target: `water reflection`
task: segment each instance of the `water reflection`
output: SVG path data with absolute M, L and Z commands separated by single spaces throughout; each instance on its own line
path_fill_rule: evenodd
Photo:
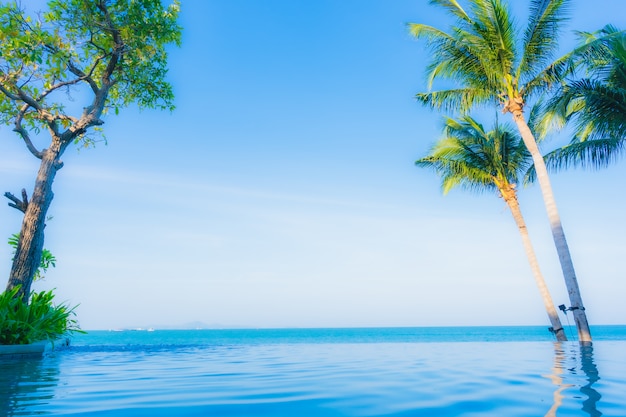
M 573 384 L 565 384 L 562 376 L 564 372 L 565 354 L 563 347 L 563 343 L 554 343 L 554 362 L 552 370 L 552 374 L 548 375 L 547 376 L 557 388 L 553 394 L 553 405 L 545 415 L 545 417 L 555 417 L 556 413 L 563 402 L 564 397 L 563 392 L 564 390 L 573 386 Z
M 580 348 L 581 368 L 585 375 L 588 383 L 580 388 L 580 390 L 587 398 L 583 401 L 583 405 L 582 409 L 590 415 L 594 417 L 603 415 L 597 408 L 597 403 L 601 397 L 600 393 L 591 386 L 600 379 L 598 370 L 593 359 L 593 345 L 589 342 L 584 343 L 580 343 Z
M 552 406 L 545 415 L 545 417 L 555 417 L 559 409 L 568 398 L 563 392 L 568 391 L 573 391 L 575 387 L 580 386 L 579 391 L 585 396 L 581 397 L 576 392 L 570 396 L 574 399 L 583 399 L 581 409 L 590 416 L 595 417 L 604 415 L 597 408 L 597 404 L 602 395 L 593 387 L 594 383 L 600 379 L 598 370 L 593 358 L 593 343 L 578 343 L 554 342 L 554 363 L 551 374 L 546 376 L 557 387 L 553 395 L 553 402 Z
M 40 358 L 11 358 L 9 359 L 0 359 L 0 415 L 5 416 L 29 415 L 28 409 L 34 406 L 48 404 L 54 395 L 54 390 L 58 383 L 58 366 L 55 366 L 54 361 Z M 45 414 L 43 411 L 36 414 Z

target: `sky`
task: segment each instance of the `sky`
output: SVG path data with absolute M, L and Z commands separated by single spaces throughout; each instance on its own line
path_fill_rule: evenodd
M 425 0 L 182 0 L 180 22 L 184 30 L 182 48 L 170 48 L 168 78 L 176 95 L 174 112 L 128 108 L 105 118 L 106 142 L 91 149 L 67 149 L 53 188 L 56 194 L 49 212 L 45 246 L 57 257 L 57 266 L 32 286 L 35 291 L 55 289 L 56 299 L 77 306 L 77 317 L 84 330 L 144 327 L 302 327 L 550 325 L 525 256 L 519 234 L 504 202 L 495 195 L 455 190 L 443 197 L 436 174 L 413 165 L 441 135 L 441 115 L 417 104 L 413 95 L 426 89 L 425 70 L 429 58 L 423 43 L 408 35 L 406 22 L 426 23 L 446 29 L 451 21 Z M 599 172 L 569 171 L 552 175 L 552 182 L 590 324 L 625 324 L 626 223 L 623 216 L 625 160 Z M 538 186 L 520 189 L 520 201 L 541 266 L 556 305 L 569 304 Z M 9 126 L 0 126 L 0 191 L 17 194 L 25 187 L 30 196 L 38 164 Z M 574 45 L 573 30 L 594 31 L 609 23 L 626 28 L 621 0 L 573 1 L 572 20 L 563 33 L 563 48 Z M 4 204 L 0 208 L 0 239 L 19 231 L 22 214 Z M 9 277 L 11 248 L 0 243 L 0 276 Z M 563 134 L 541 145 L 547 151 L 568 140 Z M 527 2 L 517 2 L 514 11 L 523 23 Z

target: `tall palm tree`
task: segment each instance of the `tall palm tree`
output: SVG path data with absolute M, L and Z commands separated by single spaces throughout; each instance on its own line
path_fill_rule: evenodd
M 522 213 L 517 199 L 516 184 L 532 163 L 530 155 L 519 137 L 507 126 L 496 126 L 494 130 L 486 132 L 481 125 L 469 116 L 465 116 L 458 121 L 447 117 L 445 122 L 444 135 L 434 146 L 429 155 L 415 162 L 417 166 L 434 169 L 442 179 L 442 187 L 444 194 L 456 186 L 467 188 L 478 191 L 497 191 L 509 207 L 521 235 L 525 251 L 550 321 L 552 330 L 560 342 L 567 339 L 538 263 Z
M 562 87 L 546 107 L 543 125 L 563 127 L 566 123 L 574 127 L 574 137 L 569 144 L 546 155 L 546 163 L 548 167 L 557 169 L 575 166 L 598 168 L 605 167 L 616 160 L 626 149 L 626 33 L 613 26 L 608 25 L 596 33 L 580 33 L 583 43 L 572 57 L 575 65 L 586 67 L 587 77 L 572 80 Z
M 432 51 L 428 68 L 428 92 L 416 94 L 418 101 L 433 108 L 465 113 L 477 105 L 501 105 L 504 113 L 510 113 L 533 160 L 568 292 L 580 341 L 591 341 L 591 336 L 573 264 L 542 155 L 539 150 L 534 136 L 524 116 L 524 109 L 530 99 L 546 91 L 552 84 L 561 80 L 568 69 L 568 59 L 551 60 L 558 47 L 557 36 L 569 4 L 569 0 L 531 0 L 528 24 L 525 30 L 519 31 L 504 0 L 468 0 L 469 13 L 463 9 L 457 0 L 430 0 L 431 4 L 437 5 L 449 12 L 456 20 L 456 25 L 447 32 L 428 25 L 411 23 L 408 28 L 415 37 L 426 39 Z M 436 79 L 450 80 L 455 86 L 432 92 L 432 84 Z

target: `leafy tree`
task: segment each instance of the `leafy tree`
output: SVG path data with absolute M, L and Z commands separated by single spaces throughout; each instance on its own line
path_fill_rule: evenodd
M 455 0 L 430 0 L 431 4 L 439 6 L 456 19 L 456 25 L 447 32 L 428 25 L 411 23 L 409 27 L 412 34 L 427 41 L 432 51 L 428 68 L 428 92 L 416 94 L 418 101 L 433 108 L 462 113 L 466 113 L 477 106 L 484 105 L 501 106 L 503 113 L 510 113 L 533 160 L 568 292 L 580 340 L 590 342 L 591 336 L 574 268 L 544 161 L 533 134 L 524 116 L 524 109 L 532 99 L 543 93 L 554 83 L 562 81 L 569 68 L 568 61 L 565 57 L 555 61 L 551 60 L 558 47 L 558 35 L 561 24 L 567 15 L 569 0 L 531 0 L 529 21 L 525 29 L 519 30 L 504 0 L 468 0 L 469 13 Z M 440 80 L 451 80 L 452 87 L 432 92 L 433 81 Z
M 574 137 L 570 144 L 555 150 L 546 155 L 546 163 L 549 168 L 562 169 L 574 166 L 597 168 L 605 167 L 616 160 L 626 149 L 626 32 L 609 25 L 595 33 L 580 32 L 583 43 L 571 57 L 576 66 L 585 68 L 587 73 L 585 77 L 571 80 L 562 87 L 547 105 L 543 125 L 544 130 L 554 126 L 561 128 L 568 124 L 574 128 Z
M 177 23 L 179 7 L 177 0 L 168 7 L 163 7 L 161 0 L 49 0 L 46 13 L 30 14 L 14 1 L 0 1 L 0 123 L 11 126 L 33 156 L 41 161 L 34 189 L 29 200 L 23 189 L 21 199 L 10 193 L 5 194 L 12 202 L 8 204 L 25 214 L 6 290 L 20 287 L 17 295 L 27 302 L 33 277 L 40 264 L 43 246 L 46 214 L 53 198 L 52 185 L 58 170 L 62 168 L 61 156 L 70 144 L 87 145 L 94 141 L 106 113 L 112 109 L 116 114 L 120 109 L 133 103 L 143 108 L 173 109 L 173 95 L 171 85 L 165 80 L 167 59 L 166 46 L 173 43 L 180 45 L 181 29 Z M 71 96 L 85 101 L 83 111 L 74 115 L 68 105 Z M 47 147 L 38 147 L 35 139 L 45 135 L 49 138 Z
M 444 195 L 456 186 L 476 191 L 495 191 L 505 201 L 511 212 L 521 235 L 525 251 L 550 321 L 552 330 L 560 342 L 567 339 L 538 263 L 520 207 L 517 197 L 516 185 L 532 163 L 530 155 L 520 137 L 514 133 L 510 127 L 498 125 L 491 131 L 485 131 L 482 125 L 468 115 L 458 120 L 446 117 L 444 135 L 432 148 L 429 155 L 416 161 L 416 166 L 433 169 L 441 178 Z

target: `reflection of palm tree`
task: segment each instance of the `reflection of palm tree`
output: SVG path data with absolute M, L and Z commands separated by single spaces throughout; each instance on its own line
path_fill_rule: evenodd
M 581 343 L 580 346 L 581 368 L 587 379 L 588 383 L 580 388 L 580 391 L 588 397 L 583 402 L 582 410 L 586 412 L 593 417 L 602 416 L 601 412 L 597 410 L 597 403 L 601 398 L 600 393 L 591 386 L 600 379 L 598 370 L 593 359 L 593 345 L 590 343 Z
M 597 367 L 594 362 L 593 357 L 593 347 L 591 343 L 580 343 L 580 354 L 578 359 L 575 349 L 566 353 L 566 347 L 575 346 L 558 342 L 554 344 L 554 366 L 551 374 L 546 376 L 556 387 L 554 394 L 553 404 L 549 411 L 545 414 L 545 417 L 556 417 L 558 409 L 562 404 L 564 397 L 563 393 L 566 389 L 576 386 L 572 383 L 568 383 L 568 376 L 564 373 L 564 369 L 568 369 L 573 377 L 577 376 L 580 369 L 584 373 L 587 383 L 580 388 L 580 392 L 584 394 L 585 398 L 583 399 L 581 409 L 587 414 L 592 417 L 598 417 L 604 415 L 597 408 L 597 403 L 601 398 L 601 394 L 592 385 L 600 379 Z M 572 366 L 566 362 L 568 359 L 569 355 L 576 363 Z
M 515 186 L 518 179 L 526 170 L 531 163 L 529 154 L 520 138 L 509 129 L 503 126 L 497 126 L 493 131 L 485 132 L 482 126 L 469 116 L 465 116 L 459 121 L 448 118 L 445 124 L 444 136 L 433 148 L 430 155 L 417 161 L 415 165 L 434 169 L 442 178 L 442 185 L 444 194 L 457 185 L 480 191 L 487 190 L 497 191 L 507 204 L 517 225 L 522 238 L 525 251 L 551 323 L 558 340 L 563 341 L 567 339 L 537 261 L 519 205 Z
M 554 365 L 552 369 L 552 374 L 545 376 L 550 379 L 555 386 L 557 387 L 553 394 L 553 403 L 551 407 L 545 415 L 545 417 L 557 417 L 556 413 L 562 404 L 564 398 L 563 391 L 573 385 L 569 384 L 564 384 L 562 375 L 563 373 L 565 357 L 565 353 L 562 343 L 554 343 Z
M 425 24 L 410 24 L 411 33 L 417 37 L 426 39 L 432 48 L 431 62 L 428 68 L 429 89 L 435 79 L 449 80 L 457 84 L 451 88 L 417 94 L 417 100 L 431 107 L 454 111 L 466 112 L 477 105 L 500 103 L 504 112 L 510 113 L 533 160 L 568 292 L 580 341 L 591 341 L 591 336 L 573 264 L 543 158 L 523 113 L 524 108 L 532 97 L 544 92 L 551 84 L 562 81 L 566 59 L 550 63 L 559 46 L 557 37 L 569 0 L 531 0 L 528 26 L 521 32 L 516 25 L 510 11 L 503 0 L 469 0 L 470 13 L 466 12 L 456 0 L 430 0 L 456 18 L 457 26 L 446 32 Z

